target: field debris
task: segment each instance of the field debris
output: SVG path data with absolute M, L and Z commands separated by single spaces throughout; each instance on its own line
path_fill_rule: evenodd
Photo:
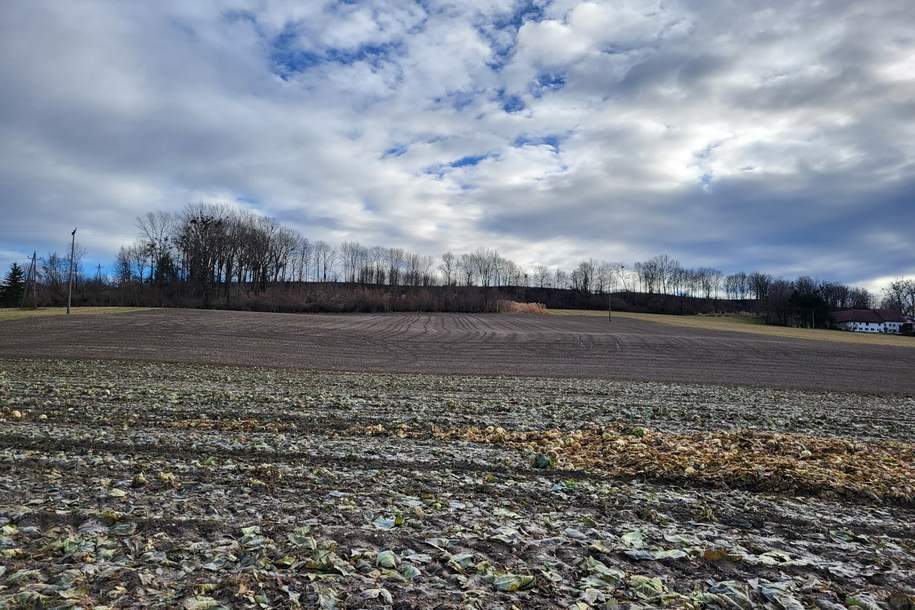
M 546 314 L 548 309 L 541 303 L 527 303 L 505 300 L 501 300 L 497 302 L 497 311 L 500 313 L 521 313 Z
M 618 477 L 628 477 L 679 484 L 698 484 L 758 491 L 838 496 L 867 501 L 899 503 L 915 507 L 915 445 L 896 441 L 868 441 L 760 431 L 672 433 L 622 425 L 577 430 L 507 431 L 501 427 L 448 429 L 399 426 L 390 430 L 382 424 L 349 427 L 344 434 L 455 441 L 505 445 L 532 454 L 534 467 L 592 471 Z
M 915 588 L 915 509 L 910 505 L 915 403 L 907 397 L 784 391 L 755 388 L 569 379 L 356 374 L 122 362 L 1 360 L 0 370 L 0 608 L 399 608 L 749 609 L 846 608 L 911 609 Z

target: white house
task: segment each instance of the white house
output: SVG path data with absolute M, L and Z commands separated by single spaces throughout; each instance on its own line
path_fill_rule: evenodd
M 907 320 L 900 313 L 890 310 L 884 309 L 862 310 L 864 309 L 839 311 L 834 314 L 838 328 L 849 331 L 856 332 L 899 334 L 903 331 L 904 326 L 908 326 Z

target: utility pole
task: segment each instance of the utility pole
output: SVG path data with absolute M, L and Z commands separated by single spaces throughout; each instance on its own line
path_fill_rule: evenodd
M 67 315 L 70 315 L 71 311 L 72 287 L 73 280 L 75 245 L 75 235 L 77 230 L 75 227 L 71 234 L 71 248 L 69 265 L 68 282 Z
M 33 309 L 38 309 L 38 302 L 37 298 L 38 294 L 37 281 L 37 276 L 38 272 L 37 267 L 37 251 L 33 251 L 32 266 L 32 277 Z
M 33 308 L 37 306 L 37 289 L 35 286 L 37 265 L 37 251 L 33 251 L 33 257 L 31 257 L 30 265 L 26 277 L 26 284 L 23 293 L 20 306 L 24 309 L 29 290 L 32 289 L 33 293 Z

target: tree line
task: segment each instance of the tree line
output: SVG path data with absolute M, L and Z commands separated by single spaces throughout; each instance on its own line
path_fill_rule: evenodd
M 468 253 L 445 252 L 438 258 L 396 247 L 366 246 L 354 240 L 335 244 L 311 239 L 271 218 L 217 204 L 192 204 L 177 213 L 150 212 L 137 218 L 138 239 L 119 249 L 110 278 L 99 266 L 92 275 L 83 269 L 84 250 L 76 248 L 77 298 L 97 305 L 104 294 L 107 303 L 270 308 L 270 301 L 295 302 L 296 297 L 337 300 L 332 310 L 347 310 L 345 290 L 368 296 L 370 288 L 383 289 L 384 301 L 364 306 L 387 310 L 394 299 L 423 293 L 436 302 L 431 307 L 449 309 L 448 301 L 460 301 L 462 309 L 486 310 L 491 306 L 456 296 L 460 289 L 479 288 L 472 293 L 486 301 L 486 289 L 536 288 L 541 298 L 588 308 L 607 303 L 591 297 L 612 294 L 621 309 L 640 303 L 656 303 L 647 307 L 693 314 L 699 302 L 711 302 L 723 311 L 751 310 L 775 324 L 826 325 L 832 310 L 875 307 L 877 299 L 866 290 L 833 282 L 819 282 L 807 276 L 788 281 L 759 271 L 726 274 L 712 267 L 686 267 L 665 254 L 632 264 L 588 259 L 568 270 L 537 265 L 527 269 L 500 255 L 495 248 L 480 248 Z M 51 252 L 40 258 L 37 273 L 42 302 L 59 303 L 65 289 L 69 260 Z M 901 280 L 886 288 L 884 306 L 915 314 L 915 281 Z M 624 298 L 624 295 L 654 295 L 667 298 L 648 299 Z M 555 291 L 570 291 L 578 297 L 556 296 Z M 312 300 L 312 309 L 321 310 L 320 302 Z M 413 307 L 408 301 L 398 307 Z
M 229 302 L 235 289 L 259 294 L 273 285 L 295 282 L 342 282 L 356 284 L 399 286 L 491 286 L 520 284 L 524 274 L 516 264 L 502 257 L 494 249 L 482 249 L 459 256 L 446 252 L 437 263 L 434 257 L 395 247 L 365 246 L 355 241 L 346 241 L 336 246 L 320 240 L 314 241 L 296 231 L 283 226 L 273 219 L 217 205 L 202 204 L 189 206 L 181 213 L 154 212 L 138 218 L 140 237 L 135 243 L 121 248 L 117 256 L 113 281 L 119 285 L 142 283 L 160 286 L 185 283 L 208 300 L 219 294 Z

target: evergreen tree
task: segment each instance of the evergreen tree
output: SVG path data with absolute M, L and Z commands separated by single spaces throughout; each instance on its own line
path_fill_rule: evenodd
M 7 274 L 4 280 L 4 284 L 0 289 L 0 303 L 6 306 L 13 307 L 19 305 L 25 288 L 24 275 L 23 269 L 15 262 L 11 264 L 10 270 Z

